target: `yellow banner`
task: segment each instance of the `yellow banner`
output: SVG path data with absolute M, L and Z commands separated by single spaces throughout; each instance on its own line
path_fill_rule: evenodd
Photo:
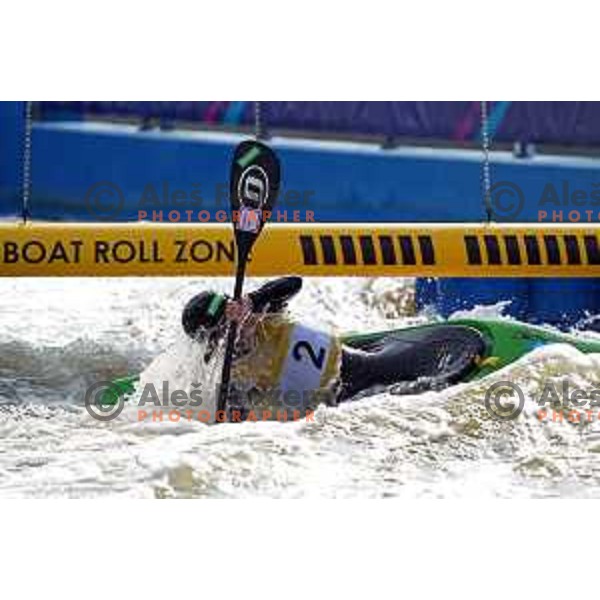
M 323 276 L 546 277 L 600 277 L 600 261 L 599 228 L 593 226 L 521 224 L 517 225 L 437 224 L 430 225 L 416 224 L 267 224 L 255 247 L 248 269 L 249 276 L 273 276 L 287 274 Z M 0 276 L 228 276 L 233 273 L 234 247 L 231 225 L 226 224 L 183 225 L 150 223 L 112 224 L 24 224 L 2 223 L 0 227 Z

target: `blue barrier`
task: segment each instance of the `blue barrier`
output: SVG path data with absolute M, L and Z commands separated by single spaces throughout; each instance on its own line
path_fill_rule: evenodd
M 110 220 L 136 220 L 139 208 L 160 208 L 160 202 L 152 203 L 153 196 L 163 197 L 180 190 L 190 196 L 177 205 L 183 210 L 218 209 L 226 205 L 229 161 L 233 147 L 243 138 L 235 134 L 163 132 L 141 132 L 132 127 L 104 123 L 37 123 L 34 129 L 33 211 L 44 218 L 76 218 L 97 220 L 100 215 L 87 213 L 85 199 L 88 190 L 100 182 L 110 181 L 120 189 L 125 199 L 124 210 Z M 302 198 L 296 202 L 296 208 L 313 210 L 317 221 L 386 222 L 452 222 L 481 221 L 484 215 L 480 185 L 480 155 L 476 151 L 411 148 L 384 150 L 375 145 L 276 139 L 271 142 L 281 156 L 285 171 L 281 203 L 293 209 L 288 193 L 297 192 Z M 494 157 L 493 173 L 495 182 L 507 181 L 519 183 L 524 199 L 523 209 L 517 214 L 511 213 L 515 198 L 503 197 L 499 208 L 509 206 L 508 213 L 500 221 L 538 222 L 538 211 L 561 211 L 566 222 L 569 210 L 582 208 L 572 203 L 565 205 L 562 199 L 563 182 L 568 180 L 571 191 L 582 190 L 590 195 L 596 189 L 599 161 L 588 158 L 539 156 L 529 161 L 518 160 L 509 153 L 496 153 Z M 544 201 L 544 192 L 550 184 L 559 196 L 555 202 Z M 190 197 L 198 190 L 202 199 L 200 203 Z
M 242 137 L 231 134 L 199 132 L 142 132 L 134 126 L 95 123 L 57 122 L 36 123 L 33 134 L 33 185 L 31 206 L 34 218 L 73 220 L 137 220 L 140 210 L 146 210 L 151 219 L 152 210 L 163 210 L 163 220 L 168 220 L 168 208 L 197 213 L 201 209 L 214 212 L 227 206 L 228 168 L 232 150 Z M 282 207 L 302 212 L 312 211 L 316 221 L 327 222 L 450 222 L 481 221 L 483 217 L 480 184 L 480 155 L 475 151 L 410 148 L 383 150 L 378 145 L 275 139 L 271 142 L 282 158 L 284 183 Z M 478 304 L 512 299 L 508 312 L 520 318 L 560 323 L 572 322 L 587 313 L 600 311 L 597 281 L 575 282 L 551 295 L 548 280 L 512 281 L 478 280 L 449 280 L 418 283 L 418 304 L 433 300 L 443 315 Z M 508 153 L 493 154 L 493 180 L 517 182 L 524 197 L 522 212 L 498 220 L 537 223 L 539 210 L 562 211 L 566 221 L 570 210 L 584 211 L 574 193 L 584 192 L 595 223 L 599 221 L 593 198 L 600 161 L 588 158 L 538 156 L 531 160 L 518 160 Z M 5 215 L 19 213 L 21 143 L 22 127 L 6 127 L 6 122 L 23 119 L 19 106 L 4 107 L 0 161 L 1 208 Z M 117 215 L 100 215 L 89 209 L 88 192 L 102 182 L 112 182 L 123 196 L 123 210 Z M 174 204 L 172 196 L 179 189 L 189 197 Z M 289 194 L 297 192 L 304 201 L 289 201 Z M 165 205 L 162 195 L 171 195 L 171 205 Z M 556 192 L 556 198 L 546 192 L 550 184 Z M 514 208 L 515 199 L 508 197 L 508 209 Z M 201 203 L 192 195 L 200 189 Z
M 0 102 L 0 214 L 7 215 L 13 215 L 21 210 L 17 198 L 21 197 L 22 183 L 23 147 L 25 116 L 25 104 L 21 102 Z

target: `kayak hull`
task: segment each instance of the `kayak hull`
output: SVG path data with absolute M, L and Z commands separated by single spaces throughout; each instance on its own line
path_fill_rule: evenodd
M 410 344 L 417 338 L 425 342 L 429 339 L 435 339 L 436 330 L 455 328 L 478 332 L 483 343 L 479 345 L 476 354 L 469 357 L 469 367 L 462 370 L 455 382 L 479 379 L 499 370 L 516 361 L 538 347 L 556 343 L 566 343 L 585 353 L 600 353 L 600 341 L 581 340 L 573 336 L 549 331 L 543 328 L 505 320 L 458 319 L 447 322 L 422 325 L 400 329 L 365 333 L 349 333 L 342 336 L 343 343 L 349 346 L 369 350 L 389 342 Z M 121 397 L 132 394 L 139 380 L 139 375 L 131 375 L 114 381 L 111 387 L 106 390 L 101 399 L 101 404 L 116 404 Z

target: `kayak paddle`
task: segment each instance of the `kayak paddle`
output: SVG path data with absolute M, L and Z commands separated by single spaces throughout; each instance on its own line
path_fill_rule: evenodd
M 280 184 L 280 163 L 275 153 L 266 144 L 253 140 L 243 142 L 236 148 L 231 168 L 230 185 L 230 200 L 236 250 L 236 276 L 233 300 L 241 300 L 246 266 L 251 249 L 260 235 L 265 223 L 265 213 L 271 212 L 275 204 Z M 228 400 L 234 349 L 237 333 L 237 323 L 230 323 L 228 332 L 217 407 L 218 411 L 224 411 Z

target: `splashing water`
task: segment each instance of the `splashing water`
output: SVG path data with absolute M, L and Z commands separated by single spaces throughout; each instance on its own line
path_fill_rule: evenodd
M 429 497 L 600 496 L 600 426 L 598 419 L 576 423 L 539 420 L 534 399 L 548 380 L 559 384 L 565 378 L 584 389 L 600 388 L 600 359 L 561 345 L 543 347 L 489 379 L 417 395 L 399 396 L 384 390 L 368 398 L 336 408 L 319 407 L 313 421 L 205 425 L 197 420 L 161 421 L 139 420 L 138 407 L 132 401 L 116 420 L 105 423 L 93 420 L 83 407 L 84 388 L 92 382 L 143 371 L 142 383 L 159 380 L 184 389 L 197 379 L 210 386 L 210 374 L 198 359 L 202 350 L 183 338 L 179 318 L 184 301 L 207 285 L 228 292 L 231 280 L 155 279 L 151 280 L 2 280 L 0 321 L 5 335 L 0 348 L 0 497 L 86 497 L 109 496 L 156 497 Z M 342 331 L 380 329 L 411 325 L 423 321 L 411 315 L 411 281 L 386 279 L 307 279 L 304 292 L 292 305 L 293 314 L 311 324 L 336 327 Z M 501 379 L 510 379 L 527 391 L 525 410 L 519 420 L 504 422 L 493 420 L 484 408 L 485 386 Z M 484 309 L 489 316 L 499 316 L 497 310 Z M 249 289 L 261 282 L 249 281 Z

